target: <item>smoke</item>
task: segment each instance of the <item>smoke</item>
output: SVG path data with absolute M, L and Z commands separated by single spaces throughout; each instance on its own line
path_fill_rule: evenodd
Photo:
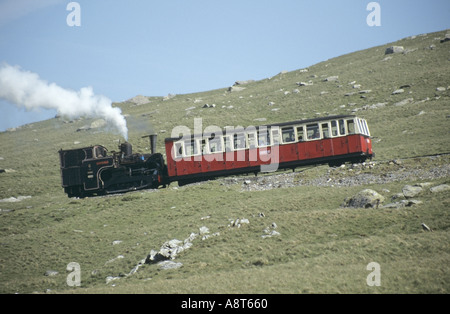
M 79 91 L 67 90 L 53 83 L 49 83 L 43 80 L 35 73 L 23 70 L 16 66 L 12 66 L 8 64 L 3 64 L 0 68 L 0 97 L 13 104 L 20 107 L 24 107 L 28 110 L 40 108 L 49 109 L 56 109 L 59 115 L 67 117 L 72 119 L 84 116 L 94 118 L 102 118 L 108 123 L 114 126 L 123 137 L 128 141 L 128 132 L 126 120 L 122 114 L 120 108 L 113 108 L 111 100 L 104 96 L 94 94 L 92 87 L 82 87 Z

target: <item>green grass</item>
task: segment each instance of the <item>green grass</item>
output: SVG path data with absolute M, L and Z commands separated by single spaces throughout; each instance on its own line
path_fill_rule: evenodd
M 348 209 L 340 207 L 344 200 L 365 188 L 372 188 L 384 195 L 387 201 L 405 185 L 423 182 L 420 178 L 388 183 L 346 187 L 318 187 L 310 185 L 262 191 L 243 192 L 240 181 L 232 184 L 222 179 L 178 188 L 175 183 L 168 188 L 95 198 L 68 199 L 60 186 L 58 150 L 100 144 L 117 151 L 118 136 L 105 130 L 75 131 L 90 122 L 85 119 L 67 123 L 58 118 L 20 127 L 16 131 L 0 133 L 1 153 L 0 168 L 15 171 L 0 174 L 0 199 L 28 195 L 33 197 L 16 203 L 0 202 L 0 293 L 124 293 L 448 293 L 450 289 L 449 192 L 433 194 L 427 190 L 418 198 L 423 204 L 399 209 Z M 449 152 L 449 90 L 437 93 L 436 86 L 450 86 L 450 45 L 434 39 L 445 35 L 445 31 L 394 43 L 416 51 L 407 54 L 391 55 L 391 60 L 383 61 L 386 45 L 338 57 L 309 67 L 307 72 L 293 71 L 249 84 L 242 92 L 229 93 L 226 88 L 200 93 L 182 95 L 163 101 L 161 97 L 149 97 L 149 103 L 138 106 L 128 102 L 116 104 L 129 116 L 130 140 L 135 152 L 149 152 L 148 140 L 140 138 L 154 129 L 158 134 L 158 151 L 164 151 L 163 141 L 177 124 L 193 128 L 194 117 L 203 117 L 203 126 L 245 126 L 262 124 L 254 119 L 265 118 L 267 123 L 281 122 L 330 114 L 346 114 L 357 108 L 383 102 L 384 108 L 359 110 L 356 114 L 367 119 L 374 139 L 375 161 Z M 180 254 L 176 260 L 184 265 L 178 270 L 160 271 L 156 265 L 144 265 L 133 276 L 124 276 L 153 249 L 157 251 L 164 242 L 175 238 L 183 240 L 203 226 L 221 234 L 203 241 L 196 239 L 192 248 Z M 405 169 L 429 169 L 449 162 L 448 156 L 434 161 L 410 159 L 402 164 Z M 67 264 L 77 261 L 81 268 L 81 287 L 72 288 L 66 284 Z M 381 265 L 381 287 L 368 287 L 366 265 L 375 261 Z M 297 178 L 307 181 L 327 173 L 328 167 L 323 166 L 296 173 Z M 379 162 L 373 170 L 367 169 L 362 173 L 381 175 L 400 170 L 397 166 Z M 274 222 L 281 236 L 263 239 L 264 230 Z M 238 228 L 229 228 L 229 219 L 246 218 L 251 222 Z M 358 92 L 349 83 L 354 81 L 370 93 L 345 96 L 348 92 Z M 393 105 L 411 96 L 415 101 L 403 106 Z M 450 182 L 448 177 L 432 180 L 433 185 Z M 299 87 L 295 82 L 312 80 L 314 85 Z M 337 82 L 324 82 L 324 77 L 339 75 Z M 404 94 L 392 95 L 393 91 L 407 84 Z M 43 275 L 50 269 L 60 273 L 52 278 Z M 424 221 L 434 232 L 424 232 L 420 226 Z M 107 276 L 123 276 L 107 285 Z M 216 108 L 202 108 L 204 103 L 216 104 Z

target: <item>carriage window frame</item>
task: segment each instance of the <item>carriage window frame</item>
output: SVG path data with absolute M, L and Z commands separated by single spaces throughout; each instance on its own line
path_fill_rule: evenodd
M 173 147 L 175 154 L 175 158 L 180 158 L 184 157 L 184 146 L 183 141 L 177 141 L 179 142 L 175 142 Z
M 243 132 L 238 132 L 233 134 L 233 149 L 234 151 L 245 150 L 247 147 L 246 134 Z M 237 141 L 240 140 L 240 142 Z
M 330 133 L 330 127 L 328 122 L 324 122 L 320 124 L 320 129 L 321 138 L 326 139 L 331 138 Z
M 338 121 L 339 127 L 338 125 L 339 135 L 343 136 L 346 135 L 347 131 L 346 133 L 346 124 L 344 119 L 339 119 Z
M 307 137 L 308 140 L 316 140 L 321 138 L 320 126 L 319 123 L 313 123 L 306 125 Z
M 306 136 L 304 125 L 300 125 L 295 127 L 296 133 L 296 137 L 298 142 L 303 142 L 308 140 L 305 137 L 305 134 Z
M 224 152 L 232 152 L 234 151 L 234 147 L 233 138 L 231 135 L 225 135 L 227 136 L 223 136 L 223 146 Z
M 256 149 L 258 146 L 257 140 L 257 136 L 256 132 L 249 132 L 246 134 L 247 140 L 247 147 L 250 149 Z
M 201 155 L 200 147 L 199 146 L 198 139 L 189 139 L 183 141 L 184 149 L 184 156 L 187 157 L 196 156 Z M 189 150 L 186 148 L 189 147 Z
M 257 133 L 258 147 L 266 147 L 271 146 L 271 133 L 269 129 L 266 129 L 265 132 L 258 131 Z M 263 142 L 260 140 L 264 139 L 265 137 L 265 143 L 261 143 Z
M 296 142 L 295 137 L 295 130 L 294 126 L 289 126 L 281 128 L 281 140 L 283 144 L 287 144 L 294 143 Z M 289 141 L 285 140 L 285 131 L 292 131 L 292 134 L 289 135 L 290 140 Z M 290 129 L 292 130 L 289 130 Z
M 356 124 L 354 120 L 355 119 L 349 119 L 347 120 L 346 121 L 346 125 L 347 131 L 349 135 L 356 134 Z
M 330 123 L 331 127 L 331 137 L 335 137 L 338 136 L 338 122 L 336 120 L 332 120 Z
M 223 153 L 223 146 L 224 148 L 222 137 L 216 137 L 214 136 L 207 139 L 207 143 L 208 153 L 211 154 Z M 212 149 L 212 145 L 215 144 L 215 148 L 214 152 Z
M 281 143 L 280 129 L 277 125 L 277 127 L 272 127 L 270 130 L 272 137 L 272 145 L 280 145 Z

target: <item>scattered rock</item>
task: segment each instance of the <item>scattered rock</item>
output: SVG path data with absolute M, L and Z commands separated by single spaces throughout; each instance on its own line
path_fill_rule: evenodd
M 447 91 L 446 90 L 446 88 L 444 87 L 438 87 L 437 86 L 436 91 L 441 92 Z
M 131 102 L 137 105 L 140 105 L 148 103 L 149 101 L 148 97 L 142 96 L 143 95 L 138 95 L 128 100 L 128 102 Z
M 249 220 L 245 218 L 239 219 L 239 218 L 235 220 L 231 219 L 230 222 L 229 227 L 235 227 L 240 228 L 242 224 L 249 224 Z
M 157 263 L 161 261 L 175 259 L 175 257 L 185 249 L 184 244 L 182 241 L 176 239 L 172 239 L 174 240 L 167 241 L 163 244 L 158 252 L 151 250 L 150 254 L 146 257 L 145 263 L 150 264 L 152 264 Z M 190 245 L 187 245 L 186 248 L 190 247 Z
M 450 190 L 450 185 L 445 184 L 441 184 L 443 185 L 440 185 L 430 188 L 430 191 L 433 193 L 437 193 L 441 192 L 448 191 Z
M 403 106 L 414 102 L 414 98 L 409 98 L 405 99 L 396 103 L 394 103 L 394 106 Z
M 324 82 L 337 81 L 339 78 L 339 76 L 332 76 L 328 77 L 325 79 L 324 78 Z
M 447 33 L 444 38 L 445 39 L 440 40 L 440 43 L 444 43 L 445 42 L 450 41 L 450 33 Z
M 281 235 L 280 233 L 274 230 L 270 231 L 269 231 L 266 229 L 263 231 L 267 234 L 265 234 L 261 236 L 263 239 Z
M 397 208 L 410 207 L 416 205 L 422 204 L 424 202 L 417 200 L 401 200 L 401 201 L 393 203 L 388 204 L 383 206 L 383 208 Z
M 200 235 L 210 234 L 209 233 L 210 231 L 208 230 L 210 229 L 205 226 L 203 226 L 199 228 Z
M 177 262 L 166 260 L 168 261 L 162 261 L 157 264 L 160 268 L 162 270 L 177 269 L 183 266 L 183 264 L 179 262 Z
M 163 101 L 166 101 L 171 99 L 175 97 L 177 95 L 175 94 L 171 94 L 169 93 L 168 95 L 163 97 Z
M 415 186 L 407 185 L 403 187 L 402 191 L 405 197 L 407 198 L 411 198 L 416 196 L 421 193 L 422 193 L 423 189 L 423 188 L 419 186 Z
M 361 191 L 354 196 L 349 199 L 346 199 L 342 207 L 364 208 L 378 208 L 379 204 L 383 202 L 384 202 L 384 197 L 375 191 L 370 189 L 366 189 Z
M 19 202 L 23 200 L 31 198 L 31 196 L 19 196 L 17 197 L 18 198 L 14 197 L 7 198 L 0 200 L 0 202 L 10 202 L 8 203 L 15 202 Z
M 309 86 L 313 85 L 313 82 L 311 81 L 307 82 L 297 82 L 296 84 L 299 86 Z
M 405 50 L 403 46 L 390 46 L 392 47 L 388 47 L 385 52 L 386 56 L 388 54 L 400 53 L 403 53 Z
M 395 90 L 393 93 L 392 91 L 392 95 L 395 95 L 400 94 L 405 92 L 404 89 L 399 89 Z
M 432 229 L 428 227 L 425 223 L 422 223 L 421 225 L 424 231 L 430 231 L 431 233 Z
M 120 279 L 120 277 L 118 277 L 108 276 L 106 279 L 106 284 L 108 284 L 112 282 L 113 281 Z
M 229 87 L 228 91 L 231 92 L 238 92 L 242 91 L 246 89 L 245 87 L 236 86 L 232 86 L 230 87 Z
M 279 231 L 273 230 L 277 228 L 277 225 L 274 221 L 271 225 L 263 230 L 264 234 L 261 236 L 263 239 L 268 238 L 275 236 L 278 236 L 282 235 L 278 232 Z
M 47 276 L 51 277 L 55 276 L 59 274 L 59 272 L 54 270 L 47 270 L 44 275 Z
M 417 48 L 413 48 L 411 49 L 406 49 L 403 51 L 403 55 L 404 53 L 405 55 L 416 51 L 419 49 Z
M 241 85 L 245 85 L 250 83 L 254 83 L 256 81 L 254 80 L 246 80 L 242 81 L 236 81 L 234 84 L 234 86 Z

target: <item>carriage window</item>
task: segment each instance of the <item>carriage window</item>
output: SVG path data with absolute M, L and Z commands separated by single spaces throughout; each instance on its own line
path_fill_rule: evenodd
M 256 148 L 256 138 L 255 133 L 249 133 L 248 136 L 248 144 L 250 149 L 255 148 Z
M 303 126 L 299 126 L 301 127 L 297 127 L 297 137 L 298 141 L 304 141 L 305 139 L 304 135 L 304 131 Z
M 233 150 L 233 146 L 232 141 L 230 136 L 224 136 L 224 144 L 226 152 L 234 151 Z
M 245 135 L 244 133 L 240 133 L 238 134 L 234 134 L 234 149 L 245 149 L 246 145 L 245 140 Z
M 342 120 L 339 120 L 339 129 L 340 135 L 345 135 L 345 125 L 344 120 L 340 119 Z
M 292 127 L 285 127 L 287 128 L 282 128 L 282 137 L 283 143 L 288 143 L 295 142 L 295 137 L 294 128 Z
M 183 156 L 183 146 L 181 142 L 177 142 L 179 143 L 175 143 L 175 158 L 179 158 Z
M 355 132 L 355 126 L 353 118 L 352 120 L 347 120 L 347 129 L 349 134 L 354 134 Z
M 324 138 L 328 138 L 330 137 L 329 132 L 329 128 L 328 123 L 323 123 L 322 126 L 322 137 Z
M 271 131 L 272 132 L 273 144 L 276 145 L 280 144 L 280 138 L 279 129 L 277 126 L 276 128 L 272 128 Z
M 311 125 L 307 125 L 307 135 L 309 140 L 318 139 L 320 138 L 319 128 L 318 124 L 309 124 Z
M 270 144 L 270 134 L 269 130 L 265 130 L 265 131 L 258 132 L 258 145 L 261 147 L 269 146 Z
M 206 139 L 202 139 L 200 143 L 201 143 L 201 148 L 200 152 L 203 154 L 207 154 L 208 153 L 206 143 Z
M 332 136 L 337 136 L 338 134 L 337 122 L 335 121 L 331 121 L 331 132 Z
M 209 138 L 209 150 L 211 153 L 215 153 L 222 152 L 222 147 L 221 138 L 217 138 L 213 137 L 211 138 Z
M 186 156 L 190 156 L 197 155 L 198 153 L 198 145 L 196 140 L 187 140 L 189 141 L 185 141 L 185 154 Z

